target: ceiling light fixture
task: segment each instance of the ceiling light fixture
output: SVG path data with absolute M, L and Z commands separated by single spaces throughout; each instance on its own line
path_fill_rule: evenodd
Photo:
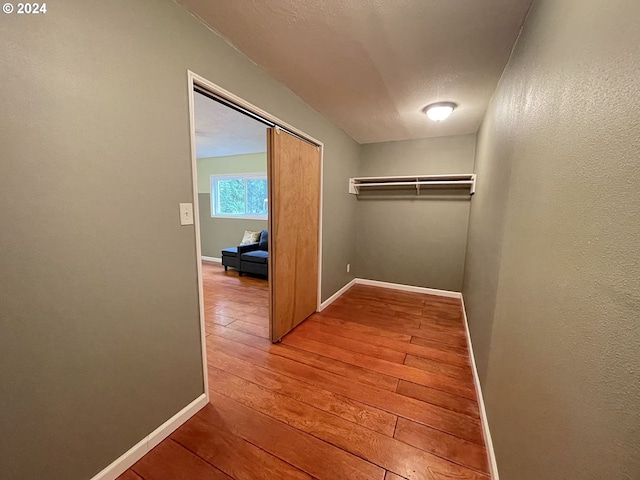
M 457 106 L 454 102 L 439 102 L 431 104 L 424 108 L 424 113 L 432 120 L 437 122 L 445 120 L 450 116 L 453 111 Z

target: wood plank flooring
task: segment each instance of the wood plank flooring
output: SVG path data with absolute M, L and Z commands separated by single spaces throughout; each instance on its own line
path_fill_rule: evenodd
M 455 299 L 356 285 L 320 314 L 314 314 L 276 345 L 268 341 L 268 284 L 264 279 L 242 276 L 211 263 L 203 263 L 210 404 L 124 473 L 119 480 L 273 479 L 488 480 L 489 469 L 465 337 L 460 302 Z

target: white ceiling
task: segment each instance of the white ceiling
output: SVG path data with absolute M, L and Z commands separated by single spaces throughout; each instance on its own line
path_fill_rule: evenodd
M 486 108 L 502 72 L 532 0 L 286 0 L 274 1 L 242 0 L 177 0 L 238 49 L 321 113 L 332 120 L 360 143 L 473 133 L 477 131 Z M 437 101 L 452 101 L 460 105 L 448 121 L 439 124 L 427 120 L 421 111 L 426 105 Z
M 266 152 L 266 126 L 262 123 L 221 104 L 199 93 L 194 93 L 194 101 L 196 141 L 196 158 L 204 158 Z

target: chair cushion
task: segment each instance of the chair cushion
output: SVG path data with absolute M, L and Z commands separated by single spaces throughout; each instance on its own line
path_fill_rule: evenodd
M 241 260 L 244 261 L 258 263 L 267 263 L 268 257 L 269 255 L 267 251 L 261 250 L 256 250 L 254 251 L 248 252 L 241 255 Z
M 229 247 L 231 248 L 222 249 L 222 255 L 225 256 L 237 256 L 238 252 L 237 251 L 237 247 Z
M 257 231 L 249 231 L 245 230 L 243 237 L 240 243 L 240 245 L 245 245 L 258 242 L 261 234 L 261 232 Z
M 268 231 L 266 230 L 262 230 L 259 241 L 259 249 L 264 251 L 268 251 Z

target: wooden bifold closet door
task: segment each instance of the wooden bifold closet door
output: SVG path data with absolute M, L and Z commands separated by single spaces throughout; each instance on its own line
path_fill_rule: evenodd
M 272 341 L 277 341 L 317 310 L 318 290 L 319 225 L 321 156 L 319 147 L 299 139 L 278 128 L 269 128 L 267 132 L 269 199 L 270 210 L 269 221 L 269 271 L 271 300 L 270 305 L 270 333 Z

